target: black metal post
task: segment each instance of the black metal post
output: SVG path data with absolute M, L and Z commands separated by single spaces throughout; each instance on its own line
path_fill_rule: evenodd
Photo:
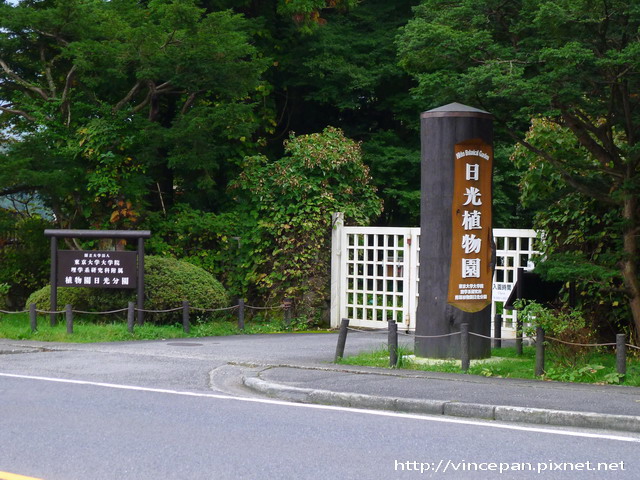
M 523 323 L 521 319 L 518 311 L 516 311 L 516 337 L 515 341 L 516 347 L 516 352 L 519 356 L 523 354 Z M 518 300 L 522 300 L 523 294 L 524 268 L 520 267 L 517 271 L 517 275 L 516 290 Z
M 138 273 L 137 284 L 137 306 L 138 310 L 137 321 L 138 325 L 144 325 L 144 257 L 145 253 L 144 246 L 144 238 L 140 237 L 137 240 Z
M 460 325 L 460 341 L 461 363 L 461 369 L 466 372 L 470 366 L 469 343 L 469 324 L 465 323 Z
M 616 334 L 616 365 L 617 373 L 622 375 L 626 375 L 626 338 L 624 334 Z
M 58 240 L 57 237 L 51 237 L 50 245 L 51 253 L 50 286 L 51 284 L 50 301 L 50 323 L 52 327 L 57 325 L 57 314 L 53 312 L 57 310 L 57 261 Z
M 243 298 L 239 298 L 238 301 L 238 329 L 240 330 L 244 330 L 245 326 L 245 302 Z
M 516 348 L 516 352 L 519 356 L 523 355 L 523 323 L 521 319 L 517 317 L 516 322 L 516 337 L 515 342 Z
M 67 334 L 72 334 L 73 332 L 73 316 L 72 305 L 66 303 L 65 310 L 66 324 L 66 328 Z
M 338 339 L 335 356 L 334 359 L 334 363 L 338 362 L 339 359 L 343 358 L 348 330 L 349 323 L 349 319 L 343 318 L 341 322 Z
M 501 340 L 502 324 L 503 322 L 501 314 L 496 314 L 494 318 L 494 333 L 493 348 L 502 348 L 502 338 Z
M 545 333 L 543 328 L 537 325 L 536 330 L 536 348 L 535 371 L 535 376 L 541 376 L 544 374 L 545 364 L 545 348 L 544 344 L 545 340 Z
M 283 302 L 284 316 L 285 327 L 289 327 L 290 326 L 292 318 L 292 307 L 293 299 L 291 298 L 285 298 Z
M 189 306 L 189 302 L 185 300 L 185 301 L 182 302 L 182 317 L 183 329 L 185 333 L 189 334 L 190 332 L 190 327 Z
M 127 315 L 127 322 L 128 330 L 129 334 L 134 332 L 135 310 L 135 306 L 134 302 L 128 302 Z
M 37 317 L 36 304 L 34 303 L 30 303 L 29 308 L 30 323 L 31 331 L 33 332 L 37 331 Z
M 389 359 L 389 366 L 394 369 L 398 363 L 398 344 L 397 323 L 393 320 L 388 320 L 388 337 Z

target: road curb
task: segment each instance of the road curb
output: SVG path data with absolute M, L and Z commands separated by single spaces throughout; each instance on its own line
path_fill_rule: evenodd
M 246 387 L 268 396 L 292 402 L 329 405 L 378 410 L 386 410 L 405 413 L 452 416 L 506 422 L 601 429 L 640 433 L 640 416 L 619 415 L 510 406 L 505 406 L 423 399 L 409 399 L 396 397 L 380 396 L 296 387 L 270 382 L 254 376 L 243 376 L 242 381 Z

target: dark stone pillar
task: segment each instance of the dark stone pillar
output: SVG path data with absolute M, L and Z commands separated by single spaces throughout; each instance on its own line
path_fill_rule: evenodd
M 492 145 L 493 128 L 491 115 L 487 112 L 459 104 L 454 103 L 449 105 L 425 112 L 421 116 L 421 208 L 420 269 L 419 296 L 417 312 L 415 350 L 416 356 L 434 358 L 460 358 L 460 337 L 456 335 L 430 339 L 418 336 L 435 336 L 459 332 L 462 324 L 468 323 L 470 332 L 490 336 L 490 305 L 478 312 L 468 313 L 448 304 L 448 294 L 452 248 L 452 207 L 454 180 L 454 145 L 473 139 L 480 139 L 488 145 Z M 469 348 L 470 358 L 485 358 L 490 356 L 490 341 L 471 335 Z M 491 224 L 483 227 L 491 229 Z

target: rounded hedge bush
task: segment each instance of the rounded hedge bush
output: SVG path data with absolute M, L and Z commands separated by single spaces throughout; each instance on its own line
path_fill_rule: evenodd
M 181 307 L 184 300 L 189 301 L 191 307 L 213 309 L 227 307 L 229 300 L 228 295 L 221 283 L 205 270 L 192 264 L 169 257 L 145 256 L 145 310 L 164 310 Z M 108 311 L 126 308 L 129 301 L 135 301 L 135 290 L 62 287 L 58 287 L 57 310 L 63 310 L 68 303 L 76 310 L 96 311 Z M 27 300 L 27 306 L 34 302 L 38 310 L 50 310 L 50 285 L 32 293 Z M 181 311 L 171 314 L 145 314 L 145 319 L 159 323 L 169 323 L 181 319 Z

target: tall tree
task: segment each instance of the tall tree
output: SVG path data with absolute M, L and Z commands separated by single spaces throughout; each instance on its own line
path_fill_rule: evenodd
M 483 107 L 496 115 L 505 133 L 513 136 L 519 143 L 545 160 L 571 188 L 619 212 L 624 221 L 621 226 L 623 256 L 618 266 L 623 278 L 637 336 L 640 334 L 640 280 L 638 276 L 638 234 L 640 226 L 638 195 L 640 188 L 640 97 L 636 94 L 640 89 L 640 3 L 628 0 L 553 0 L 504 2 L 497 0 L 424 0 L 397 40 L 403 65 L 420 82 L 415 92 L 432 105 L 455 98 Z M 541 116 L 570 131 L 574 140 L 590 154 L 583 157 L 561 157 L 524 139 L 531 117 Z
M 324 0 L 273 0 L 249 2 L 239 9 L 255 21 L 261 50 L 274 60 L 268 76 L 275 125 L 268 126 L 265 136 L 267 143 L 264 153 L 273 158 L 281 157 L 283 141 L 290 133 L 305 134 L 320 132 L 328 125 L 339 127 L 351 138 L 362 141 L 364 160 L 371 168 L 373 178 L 385 203 L 383 216 L 377 221 L 384 224 L 415 224 L 418 218 L 419 164 L 419 114 L 421 105 L 407 93 L 416 82 L 398 66 L 394 40 L 397 30 L 411 18 L 411 8 L 420 0 L 401 0 L 390 2 L 383 0 L 344 1 Z M 305 16 L 305 10 L 313 13 Z
M 60 226 L 113 225 L 124 227 L 136 222 L 142 207 L 169 208 L 174 196 L 193 197 L 211 209 L 220 208 L 230 169 L 252 150 L 251 139 L 261 121 L 256 113 L 262 83 L 260 77 L 267 65 L 250 42 L 250 26 L 242 17 L 229 11 L 206 12 L 193 0 L 153 0 L 145 3 L 132 0 L 43 0 L 0 5 L 0 126 L 19 138 L 2 153 L 0 168 L 0 194 L 35 190 L 54 211 Z

